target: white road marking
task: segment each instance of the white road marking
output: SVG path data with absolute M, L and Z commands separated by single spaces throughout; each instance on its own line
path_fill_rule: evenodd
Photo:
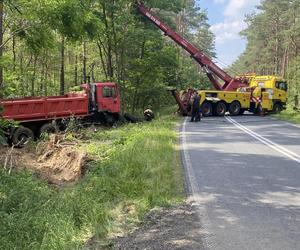
M 188 150 L 186 132 L 186 125 L 188 118 L 186 118 L 183 124 L 182 133 L 183 131 L 182 142 L 182 146 L 184 157 L 184 164 L 185 164 L 188 176 L 190 182 L 191 190 L 188 190 L 192 193 L 190 194 L 195 194 L 199 192 L 199 187 L 196 179 L 195 176 L 191 161 L 190 156 Z
M 210 228 L 210 223 L 205 205 L 201 205 L 201 195 L 200 190 L 193 167 L 188 149 L 187 137 L 186 126 L 188 119 L 189 118 L 186 118 L 183 124 L 182 129 L 182 137 L 181 144 L 183 155 L 183 163 L 186 171 L 187 179 L 189 180 L 190 184 L 189 197 L 189 201 L 194 202 L 196 206 L 195 208 L 197 212 L 198 217 L 202 224 L 204 230 L 206 230 L 203 238 L 203 242 L 205 249 L 213 249 L 213 241 L 212 236 L 213 236 L 209 231 L 208 233 L 208 228 Z M 203 231 L 201 231 L 201 234 L 203 234 Z
M 226 117 L 227 120 L 235 126 L 249 135 L 258 140 L 264 144 L 277 151 L 289 158 L 295 161 L 300 164 L 300 156 L 293 152 L 285 148 L 262 136 L 246 127 L 242 125 L 230 117 Z

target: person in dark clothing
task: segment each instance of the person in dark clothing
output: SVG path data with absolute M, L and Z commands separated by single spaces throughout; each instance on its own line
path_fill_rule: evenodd
M 200 106 L 200 97 L 197 92 L 197 95 L 196 93 L 193 99 L 192 108 L 192 115 L 191 122 L 197 122 L 201 121 Z

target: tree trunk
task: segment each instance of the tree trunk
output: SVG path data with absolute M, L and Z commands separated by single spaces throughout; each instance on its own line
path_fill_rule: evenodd
M 61 44 L 61 63 L 60 80 L 60 94 L 63 95 L 65 94 L 65 39 L 66 38 L 62 37 Z
M 87 81 L 87 48 L 85 40 L 83 43 L 83 83 L 86 83 Z
M 44 95 L 44 91 L 45 87 L 44 88 L 45 82 L 45 71 L 46 66 L 45 66 L 47 62 L 46 59 L 46 53 L 43 53 L 41 63 L 42 67 L 40 73 L 40 84 L 38 88 L 38 95 Z
M 112 80 L 114 75 L 113 64 L 113 57 L 112 52 L 113 54 L 112 34 L 110 27 L 109 29 L 109 25 L 108 21 L 109 17 L 107 15 L 106 7 L 105 3 L 103 4 L 102 5 L 103 9 L 104 23 L 105 27 L 105 31 L 107 38 L 107 71 L 109 79 L 110 80 Z
M 75 60 L 74 75 L 74 86 L 78 86 L 78 56 L 76 53 Z
M 105 61 L 102 49 L 102 46 L 100 40 L 98 40 L 97 43 L 99 51 L 100 58 L 101 60 L 102 68 L 104 72 L 106 80 L 107 78 L 108 80 L 108 73 L 107 73 Z
M 37 61 L 37 57 L 35 54 L 34 58 L 33 73 L 31 85 L 31 96 L 35 96 L 35 85 L 36 69 Z
M 288 47 L 286 47 L 284 51 L 282 62 L 281 75 L 283 78 L 284 78 L 286 74 L 287 64 L 288 51 Z
M 133 111 L 133 114 L 136 109 L 139 103 L 139 101 L 140 97 L 138 96 L 139 92 L 139 86 L 141 82 L 141 80 L 140 76 L 138 76 L 136 82 L 135 90 L 132 104 L 132 113 Z M 142 59 L 144 58 L 145 50 L 146 41 L 146 37 L 144 35 L 142 45 L 140 51 L 140 59 Z
M 21 95 L 24 96 L 25 96 L 24 80 L 24 76 L 23 78 L 24 72 L 24 63 L 23 52 L 21 52 L 19 56 L 20 56 L 20 72 L 21 78 L 20 76 L 21 92 L 22 92 Z
M 13 36 L 12 45 L 13 60 L 13 69 L 15 72 L 16 66 L 16 40 L 15 36 Z
M 93 83 L 95 83 L 95 63 L 93 62 L 91 66 L 91 78 Z
M 4 8 L 4 0 L 0 0 L 0 45 L 4 44 L 3 43 L 3 26 Z M 0 66 L 0 98 L 3 97 L 3 79 L 3 68 L 1 64 Z M 2 62 L 3 54 L 3 48 L 1 45 L 0 50 L 0 59 Z

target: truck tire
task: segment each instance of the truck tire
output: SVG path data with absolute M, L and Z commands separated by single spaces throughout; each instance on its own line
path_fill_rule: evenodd
M 113 114 L 106 113 L 105 116 L 105 125 L 109 127 L 115 126 L 114 125 L 116 121 L 115 116 L 114 118 Z
M 201 110 L 202 108 L 202 113 L 204 117 L 207 117 L 212 115 L 212 109 L 213 111 L 212 104 L 209 102 L 205 101 L 202 105 Z
M 282 105 L 280 104 L 282 103 L 275 103 L 273 107 L 273 113 L 280 113 L 283 109 Z
M 14 131 L 12 138 L 12 142 L 15 147 L 20 148 L 21 148 L 25 147 L 28 143 L 34 139 L 34 134 L 32 130 L 28 128 L 21 126 Z
M 125 118 L 127 122 L 132 123 L 138 123 L 140 121 L 139 118 L 136 117 L 128 113 L 126 113 L 124 114 L 124 118 Z
M 217 116 L 225 116 L 226 110 L 227 112 L 227 107 L 225 103 L 221 101 L 222 102 L 218 102 L 214 108 L 214 114 Z
M 58 132 L 58 129 L 54 124 L 50 123 L 45 123 L 47 124 L 42 125 L 40 129 L 39 130 L 39 134 L 38 132 L 39 137 L 43 135 L 44 134 L 54 134 Z
M 230 104 L 229 109 L 229 111 L 232 116 L 236 116 L 240 114 L 241 109 L 241 105 L 238 101 L 234 101 Z
M 243 115 L 244 114 L 246 110 L 245 109 L 241 109 L 239 113 L 239 115 Z

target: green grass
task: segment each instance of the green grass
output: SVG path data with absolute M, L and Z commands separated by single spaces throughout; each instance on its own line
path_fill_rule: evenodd
M 279 114 L 274 115 L 274 117 L 279 118 L 277 119 L 288 121 L 293 123 L 300 124 L 300 111 L 295 110 L 290 106 L 288 106 L 286 110 L 283 111 Z
M 54 188 L 39 180 L 30 173 L 26 172 L 13 173 L 9 175 L 6 171 L 0 170 L 0 249 L 81 249 L 92 236 L 100 244 L 107 243 L 108 236 L 127 230 L 140 221 L 148 210 L 157 206 L 168 206 L 183 201 L 183 185 L 179 163 L 176 156 L 175 146 L 177 142 L 177 136 L 174 129 L 177 119 L 171 116 L 161 116 L 151 123 L 132 125 L 127 125 L 121 128 L 94 133 L 85 131 L 87 142 L 83 145 L 91 155 L 102 160 L 93 163 L 83 179 L 75 185 L 63 188 Z

